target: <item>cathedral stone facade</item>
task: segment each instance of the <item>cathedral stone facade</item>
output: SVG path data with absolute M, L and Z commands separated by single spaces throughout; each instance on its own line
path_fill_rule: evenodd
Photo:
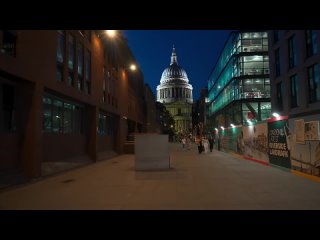
M 163 71 L 160 82 L 160 85 L 157 86 L 157 101 L 163 103 L 168 111 L 170 112 L 174 119 L 175 123 L 174 128 L 177 134 L 182 133 L 186 134 L 191 132 L 192 126 L 192 105 L 193 101 L 192 92 L 193 88 L 188 79 L 186 72 L 182 67 L 178 65 L 176 52 L 174 47 L 173 47 L 170 66 Z

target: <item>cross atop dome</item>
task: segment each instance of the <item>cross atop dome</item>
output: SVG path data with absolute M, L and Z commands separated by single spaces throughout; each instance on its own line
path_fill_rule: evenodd
M 171 65 L 175 63 L 178 64 L 177 61 L 176 51 L 174 45 L 173 46 L 171 60 L 170 66 Z

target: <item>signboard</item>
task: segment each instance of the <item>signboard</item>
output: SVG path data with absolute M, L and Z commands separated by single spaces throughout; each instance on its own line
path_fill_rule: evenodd
M 290 156 L 290 152 L 288 148 L 290 148 L 290 146 L 288 146 L 289 140 L 290 137 L 291 139 L 291 135 L 289 131 L 287 118 L 282 120 L 274 121 L 269 121 L 268 124 L 268 132 L 269 158 L 270 164 L 272 164 L 287 168 L 291 168 Z

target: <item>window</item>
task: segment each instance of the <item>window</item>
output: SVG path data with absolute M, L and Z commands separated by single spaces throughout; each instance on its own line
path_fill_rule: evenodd
M 73 86 L 74 84 L 74 71 L 75 53 L 75 40 L 73 36 L 69 35 L 68 38 L 68 47 L 69 51 L 68 58 L 68 84 L 69 86 Z
M 276 43 L 278 41 L 279 37 L 279 30 L 273 30 L 274 43 Z
M 294 36 L 292 36 L 292 37 L 288 39 L 288 45 L 289 61 L 289 68 L 291 68 L 295 67 L 297 63 L 296 56 L 296 45 Z
M 1 52 L 11 56 L 14 57 L 16 56 L 16 45 L 17 35 L 16 31 L 12 30 L 3 30 L 2 32 L 3 34 L 2 39 Z
M 53 97 L 49 96 L 45 96 L 43 99 L 43 132 L 48 133 L 83 133 L 83 108 L 75 104 Z
M 14 99 L 15 91 L 14 86 L 7 84 L 2 84 L 0 87 L 2 87 L 2 99 L 0 99 L 0 104 L 2 100 L 2 105 L 0 111 L 0 130 L 7 131 L 14 131 L 15 129 L 15 118 L 14 103 Z
M 100 112 L 99 114 L 99 118 L 98 133 L 100 135 L 107 135 L 107 114 L 104 112 Z
M 306 30 L 305 33 L 306 39 L 306 43 L 307 57 L 313 56 L 313 55 L 317 53 L 317 35 L 315 30 Z
M 53 109 L 52 113 L 53 117 L 52 126 L 52 132 L 57 133 L 62 133 L 62 110 L 63 104 L 61 100 L 54 99 L 53 102 Z
M 275 68 L 276 76 L 279 76 L 280 74 L 280 48 L 279 48 L 275 50 Z
M 80 43 L 78 43 L 78 81 L 77 88 L 80 90 L 84 89 L 83 88 L 83 74 L 84 70 L 83 66 L 84 58 L 84 54 L 83 45 Z
M 57 67 L 56 78 L 58 81 L 63 81 L 63 74 L 64 64 L 65 46 L 65 36 L 63 31 L 58 31 L 57 48 L 56 63 Z
M 72 115 L 74 107 L 72 104 L 68 103 L 64 103 L 63 120 L 63 132 L 66 133 L 72 133 L 73 113 Z
M 282 93 L 282 84 L 281 82 L 277 84 L 276 87 L 276 106 L 278 106 L 278 110 L 281 110 L 279 111 L 283 110 L 283 104 L 282 100 L 283 102 L 282 98 L 283 94 Z
M 85 52 L 85 93 L 90 94 L 91 92 L 91 56 L 89 50 L 86 49 Z
M 308 68 L 308 73 L 309 91 L 309 102 L 311 103 L 313 102 L 320 101 L 320 84 L 318 68 L 318 64 L 314 64 L 314 65 Z
M 299 87 L 299 83 L 297 75 L 293 75 L 290 79 L 291 91 L 291 108 L 297 107 L 299 102 L 298 95 L 299 97 L 299 92 L 298 92 Z
M 51 132 L 52 130 L 52 99 L 47 97 L 44 97 L 43 100 L 43 132 Z

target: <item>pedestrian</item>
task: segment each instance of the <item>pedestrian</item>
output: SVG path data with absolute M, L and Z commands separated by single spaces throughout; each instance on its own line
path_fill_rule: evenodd
M 209 152 L 209 145 L 207 137 L 205 137 L 204 136 L 203 141 L 204 152 L 207 153 Z
M 198 148 L 198 152 L 200 155 L 203 150 L 202 142 L 200 136 L 198 136 L 196 140 L 196 141 Z
M 186 143 L 186 139 L 183 135 L 181 142 L 182 142 L 182 147 L 184 150 Z
M 210 152 L 212 152 L 213 148 L 213 139 L 211 135 L 209 139 Z
M 187 136 L 186 140 L 186 144 L 187 150 L 190 150 L 190 143 L 191 141 L 190 136 Z

